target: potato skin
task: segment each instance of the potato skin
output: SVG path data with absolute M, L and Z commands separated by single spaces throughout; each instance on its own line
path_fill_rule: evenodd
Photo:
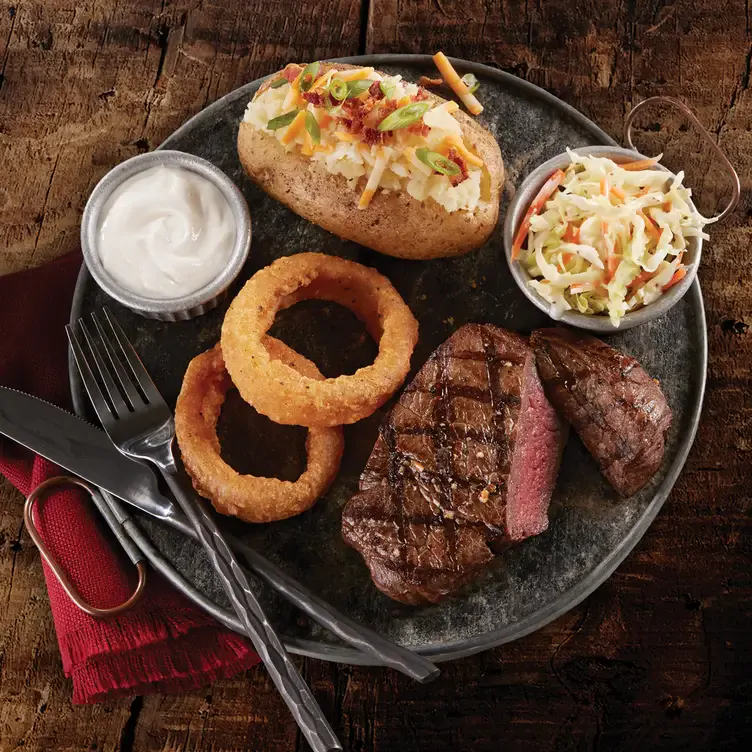
M 462 111 L 454 113 L 462 128 L 466 145 L 483 159 L 487 170 L 488 200 L 481 201 L 473 214 L 461 211 L 450 213 L 432 199 L 418 201 L 405 192 L 377 193 L 366 209 L 359 209 L 358 204 L 361 190 L 352 190 L 343 176 L 331 174 L 321 165 L 296 152 L 288 153 L 275 138 L 241 121 L 238 137 L 239 158 L 248 176 L 270 195 L 303 217 L 340 237 L 394 257 L 421 260 L 462 255 L 481 246 L 492 233 L 497 223 L 504 170 L 500 149 L 493 135 Z M 321 73 L 332 67 L 343 70 L 355 67 L 347 64 L 322 64 Z M 279 75 L 273 75 L 261 87 L 262 92 Z M 430 97 L 440 103 L 446 101 L 430 93 Z

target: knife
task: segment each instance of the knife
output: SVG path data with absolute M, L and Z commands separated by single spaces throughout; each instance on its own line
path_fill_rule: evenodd
M 145 464 L 120 454 L 103 431 L 72 414 L 39 398 L 5 387 L 0 387 L 0 432 L 56 464 L 150 514 L 163 519 L 172 518 L 179 514 L 176 505 L 159 491 L 156 476 Z
M 194 539 L 197 535 L 184 515 L 171 500 L 160 493 L 155 474 L 151 468 L 120 453 L 104 431 L 76 416 L 39 398 L 0 385 L 0 432 L 76 475 L 103 489 L 106 502 L 108 492 L 141 510 L 161 519 L 177 530 Z M 354 622 L 253 549 L 234 537 L 226 536 L 231 548 L 242 556 L 253 571 L 288 600 L 314 620 L 357 649 L 377 659 L 380 664 L 392 667 L 421 682 L 427 682 L 439 675 L 439 669 L 421 656 L 388 640 L 372 630 Z M 114 505 L 109 505 L 121 525 L 128 516 Z

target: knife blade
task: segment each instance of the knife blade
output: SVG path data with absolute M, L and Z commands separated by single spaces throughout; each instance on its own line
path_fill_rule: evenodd
M 159 491 L 156 476 L 147 466 L 118 452 L 105 432 L 70 413 L 37 397 L 5 387 L 0 386 L 0 432 L 58 465 L 99 487 L 155 516 L 166 519 L 174 517 L 178 512 L 174 503 Z

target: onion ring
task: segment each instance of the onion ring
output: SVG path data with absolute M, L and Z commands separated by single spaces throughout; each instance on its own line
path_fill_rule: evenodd
M 223 323 L 221 342 L 227 369 L 244 400 L 276 423 L 323 427 L 353 423 L 371 414 L 388 400 L 403 382 L 409 371 L 410 359 L 418 337 L 418 324 L 408 307 L 388 279 L 375 270 L 342 258 L 316 253 L 303 253 L 281 258 L 255 274 L 246 284 L 230 306 Z M 273 323 L 277 312 L 300 301 L 315 298 L 338 303 L 350 309 L 366 326 L 369 333 L 378 344 L 379 352 L 373 364 L 360 369 L 356 373 L 320 381 L 300 374 L 281 360 L 273 360 L 264 345 L 264 336 Z
M 306 441 L 307 467 L 297 481 L 291 482 L 278 479 L 239 474 L 221 458 L 216 426 L 227 393 L 233 385 L 225 368 L 220 344 L 192 359 L 185 373 L 175 412 L 176 435 L 185 467 L 197 492 L 210 500 L 218 512 L 239 517 L 248 522 L 258 523 L 284 519 L 308 510 L 326 491 L 338 472 L 344 445 L 342 428 L 310 429 Z M 265 352 L 310 379 L 323 379 L 315 365 L 276 339 L 267 336 L 264 340 Z

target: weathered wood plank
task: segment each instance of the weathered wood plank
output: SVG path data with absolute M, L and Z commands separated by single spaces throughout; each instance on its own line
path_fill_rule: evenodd
M 0 37 L 3 76 L 0 92 L 0 161 L 11 168 L 0 188 L 0 274 L 36 265 L 76 248 L 81 210 L 92 187 L 107 170 L 129 156 L 154 148 L 182 122 L 225 93 L 298 57 L 304 59 L 357 53 L 359 40 L 360 4 L 358 0 L 300 4 L 265 2 L 221 2 L 142 0 L 73 3 L 62 0 L 31 0 L 13 5 L 3 4 Z

